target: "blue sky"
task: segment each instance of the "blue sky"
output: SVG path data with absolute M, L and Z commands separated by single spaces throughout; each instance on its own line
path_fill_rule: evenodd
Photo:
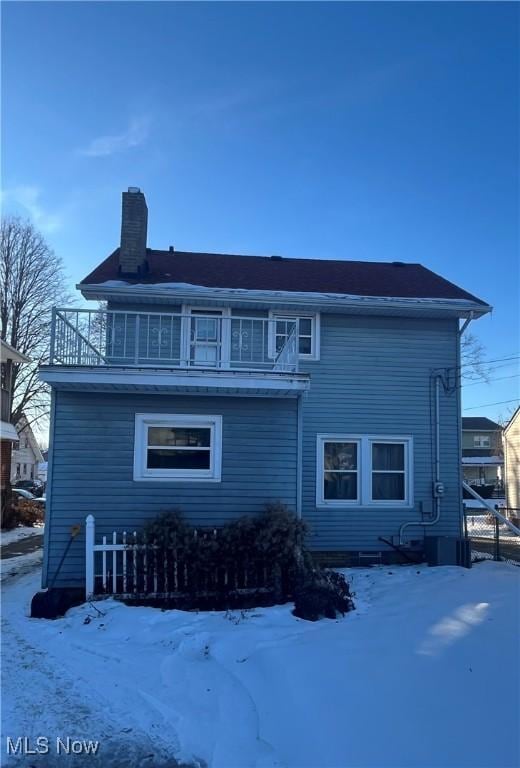
M 494 314 L 473 324 L 490 360 L 519 355 L 518 5 L 514 3 L 241 3 L 9 2 L 3 4 L 3 209 L 31 217 L 63 259 L 72 286 L 118 245 L 121 191 L 134 184 L 147 193 L 150 247 L 308 257 L 418 261 L 494 305 Z M 501 360 L 493 365 L 493 383 L 468 387 L 464 395 L 465 408 L 518 398 L 518 360 Z M 511 403 L 466 411 L 467 415 L 505 416 Z

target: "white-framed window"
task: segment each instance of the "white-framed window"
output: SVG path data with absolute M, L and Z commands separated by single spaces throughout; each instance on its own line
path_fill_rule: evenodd
M 413 438 L 408 436 L 330 434 L 317 435 L 317 467 L 316 500 L 317 506 L 333 506 L 337 507 L 356 506 L 390 506 L 409 507 L 413 505 Z
M 221 482 L 222 445 L 222 416 L 216 415 L 166 414 L 135 414 L 134 468 L 134 480 L 202 481 Z
M 475 448 L 490 448 L 491 443 L 489 435 L 475 435 L 473 438 L 473 443 Z
M 300 358 L 319 360 L 320 342 L 320 313 L 306 314 L 269 311 L 269 317 L 270 321 L 269 350 L 270 357 L 275 357 L 280 352 L 294 328 L 295 321 L 298 320 L 298 349 Z

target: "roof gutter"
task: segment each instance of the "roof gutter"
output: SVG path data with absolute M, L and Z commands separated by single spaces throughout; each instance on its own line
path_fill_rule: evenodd
M 486 314 L 492 311 L 492 306 L 463 299 L 443 299 L 367 296 L 357 296 L 345 294 L 283 291 L 269 291 L 242 289 L 214 288 L 184 284 L 178 286 L 165 284 L 162 288 L 155 285 L 102 285 L 77 284 L 77 287 L 86 299 L 102 300 L 127 298 L 133 301 L 147 299 L 160 299 L 169 301 L 173 298 L 180 303 L 200 299 L 224 302 L 244 301 L 254 304 L 279 304 L 318 308 L 323 307 L 341 309 L 364 309 L 423 310 L 427 308 L 452 313 L 460 317 L 472 319 Z

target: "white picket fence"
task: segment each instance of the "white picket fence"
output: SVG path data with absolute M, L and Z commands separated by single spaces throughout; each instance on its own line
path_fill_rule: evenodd
M 112 532 L 112 536 L 103 535 L 100 543 L 96 543 L 95 517 L 89 514 L 86 520 L 86 599 L 96 596 L 116 596 L 124 598 L 169 598 L 185 596 L 192 590 L 194 580 L 199 587 L 199 593 L 207 595 L 219 590 L 237 594 L 264 593 L 273 591 L 268 581 L 271 570 L 259 562 L 253 569 L 250 563 L 217 564 L 201 573 L 196 573 L 196 567 L 187 560 L 182 547 L 158 545 L 155 541 L 142 541 L 136 532 Z M 218 537 L 217 529 L 193 530 L 194 538 L 212 539 Z

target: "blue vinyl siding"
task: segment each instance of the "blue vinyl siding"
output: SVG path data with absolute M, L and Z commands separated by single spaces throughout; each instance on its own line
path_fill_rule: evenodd
M 243 514 L 260 512 L 267 500 L 283 500 L 292 510 L 297 508 L 297 399 L 290 398 L 213 397 L 181 395 L 74 392 L 55 392 L 55 415 L 49 513 L 49 579 L 63 551 L 71 524 L 82 523 L 89 512 L 96 516 L 98 535 L 117 529 L 132 530 L 162 510 L 179 508 L 192 522 L 203 525 L 219 524 Z M 378 551 L 388 549 L 378 538 L 395 536 L 403 522 L 425 520 L 433 514 L 433 408 L 430 400 L 431 376 L 437 370 L 448 370 L 451 386 L 455 383 L 458 349 L 457 321 L 390 317 L 369 317 L 322 313 L 320 361 L 301 361 L 301 370 L 310 373 L 311 385 L 302 402 L 302 516 L 311 526 L 311 548 L 326 551 Z M 316 436 L 321 433 L 412 435 L 414 446 L 414 508 L 316 508 Z M 222 483 L 133 482 L 134 417 L 136 412 L 193 413 L 222 414 L 223 420 Z M 426 532 L 439 535 L 459 535 L 461 514 L 459 419 L 458 393 L 441 391 L 441 479 L 445 486 L 440 522 L 431 528 L 408 528 L 406 534 L 418 539 Z M 57 584 L 81 585 L 84 581 L 84 535 L 74 543 Z M 266 316 L 266 311 L 237 309 L 232 314 Z
M 250 513 L 261 513 L 267 501 L 281 500 L 294 510 L 296 506 L 296 464 L 297 404 L 295 399 L 248 398 L 88 393 L 59 391 L 55 393 L 56 405 L 53 448 L 54 452 L 49 523 L 48 578 L 52 577 L 69 535 L 70 527 L 76 523 L 82 524 L 82 535 L 74 542 L 57 581 L 58 585 L 81 585 L 84 580 L 84 520 L 89 513 L 95 514 L 97 535 L 111 534 L 113 530 L 133 530 L 162 511 L 179 509 L 190 522 L 199 525 L 217 525 Z M 221 483 L 133 481 L 134 427 L 136 413 L 174 413 L 219 414 L 223 416 L 222 463 L 222 479 Z
M 432 415 L 430 408 L 430 377 L 434 369 L 451 368 L 450 378 L 453 385 L 457 360 L 457 321 L 422 320 L 385 317 L 359 317 L 321 314 L 321 361 L 302 363 L 302 369 L 311 373 L 311 388 L 303 400 L 303 517 L 310 523 L 312 531 L 311 546 L 319 550 L 379 550 L 388 548 L 378 540 L 396 535 L 402 522 L 426 519 L 432 514 L 433 446 Z M 316 435 L 326 433 L 412 435 L 414 442 L 414 509 L 379 508 L 316 508 Z M 446 487 L 440 523 L 425 530 L 438 535 L 458 535 L 460 531 L 460 487 L 459 438 L 457 426 L 458 403 L 457 392 L 447 395 L 441 388 L 441 478 Z M 415 538 L 422 538 L 423 528 L 415 527 L 406 531 Z

